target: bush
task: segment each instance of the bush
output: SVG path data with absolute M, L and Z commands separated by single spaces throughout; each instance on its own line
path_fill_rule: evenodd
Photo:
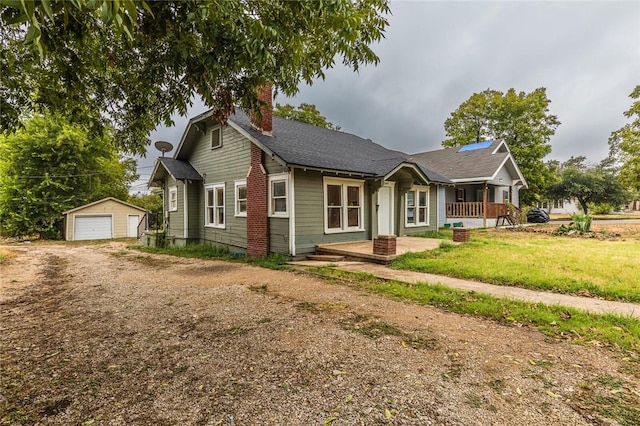
M 613 211 L 613 207 L 611 204 L 607 203 L 602 203 L 598 204 L 590 204 L 589 207 L 590 211 L 594 214 L 599 215 L 603 215 L 611 213 Z
M 571 216 L 572 223 L 577 231 L 581 233 L 585 233 L 590 232 L 590 228 L 592 220 L 592 216 L 588 214 L 573 213 Z
M 571 235 L 576 233 L 581 235 L 590 234 L 590 229 L 592 221 L 592 216 L 588 214 L 573 213 L 571 217 L 572 222 L 568 225 L 562 225 L 556 229 L 553 233 L 555 235 Z

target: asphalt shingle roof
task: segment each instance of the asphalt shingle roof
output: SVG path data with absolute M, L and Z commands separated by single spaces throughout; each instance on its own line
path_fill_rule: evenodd
M 352 134 L 323 128 L 273 116 L 273 136 L 264 135 L 251 126 L 249 115 L 237 108 L 236 113 L 229 118 L 233 122 L 239 126 L 288 164 L 293 165 L 340 171 L 347 171 L 375 176 L 385 176 L 399 165 L 408 162 L 406 158 L 399 154 L 371 141 Z M 450 183 L 449 179 L 423 165 L 417 165 L 430 181 L 446 183 Z
M 509 154 L 508 152 L 500 152 L 492 153 L 502 141 L 494 141 L 491 145 L 486 148 L 460 152 L 460 147 L 447 148 L 438 150 L 414 154 L 403 154 L 407 160 L 415 162 L 452 180 L 464 179 L 483 178 L 493 176 Z
M 203 180 L 199 173 L 195 170 L 191 164 L 186 161 L 184 161 L 166 157 L 162 157 L 158 159 L 158 160 L 175 179 L 181 180 L 186 179 L 186 180 L 199 181 Z

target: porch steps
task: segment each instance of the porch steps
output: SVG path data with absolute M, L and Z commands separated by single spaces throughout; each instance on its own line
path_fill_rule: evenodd
M 313 255 L 308 255 L 307 258 L 309 260 L 323 261 L 330 262 L 336 262 L 343 261 L 346 257 L 339 255 L 317 254 L 311 254 Z
M 515 226 L 516 224 L 516 219 L 512 216 L 509 214 L 506 215 L 499 215 L 496 220 L 496 225 L 494 226 L 498 227 L 500 223 L 501 220 L 502 222 L 502 226 L 504 226 L 506 221 L 506 223 L 511 226 Z

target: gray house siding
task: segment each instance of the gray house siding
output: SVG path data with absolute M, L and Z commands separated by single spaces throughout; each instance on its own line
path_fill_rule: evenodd
M 270 238 L 269 243 L 269 251 L 280 254 L 288 255 L 290 254 L 289 243 L 289 219 L 285 218 L 269 218 L 269 234 Z
M 324 227 L 324 198 L 323 175 L 319 172 L 294 169 L 295 195 L 295 227 L 296 257 L 315 252 L 316 244 L 370 239 L 371 219 L 371 195 L 367 185 L 365 185 L 364 202 L 364 225 L 365 231 L 329 234 L 325 234 Z
M 168 212 L 168 217 L 166 217 L 167 225 L 167 236 L 169 237 L 184 238 L 184 200 L 183 183 L 174 179 L 170 176 L 164 191 L 164 204 L 165 212 Z M 177 210 L 173 211 L 169 211 L 169 194 L 170 188 L 177 188 Z
M 203 209 L 200 209 L 200 205 L 202 197 L 202 186 L 201 182 L 187 183 L 188 213 L 188 239 L 191 240 L 198 241 L 202 239 L 203 235 L 202 229 L 203 217 Z
M 410 236 L 424 233 L 430 231 L 437 230 L 438 216 L 438 187 L 432 184 L 429 188 L 429 207 L 428 209 L 429 225 L 425 226 L 406 226 L 406 211 L 405 206 L 406 194 L 399 195 L 400 205 L 398 206 L 399 216 L 399 228 L 398 236 Z
M 189 237 L 203 243 L 208 243 L 226 248 L 233 252 L 243 253 L 246 248 L 246 217 L 235 217 L 235 181 L 245 179 L 250 165 L 250 150 L 251 142 L 230 126 L 223 127 L 222 146 L 211 150 L 211 133 L 208 131 L 193 143 L 189 157 L 189 161 L 192 165 L 203 177 L 203 182 L 194 183 L 188 188 L 189 204 Z M 205 226 L 205 189 L 206 185 L 224 183 L 225 193 L 225 229 Z
M 446 187 L 442 185 L 439 185 L 437 190 L 438 194 L 438 201 L 437 206 L 438 214 L 437 212 L 438 220 L 438 225 L 439 227 L 446 223 L 446 206 L 447 194 L 450 189 L 453 194 L 454 188 Z
M 270 217 L 268 222 L 269 230 L 269 251 L 272 252 L 285 255 L 290 255 L 289 230 L 289 218 Z M 264 163 L 266 172 L 270 175 L 288 172 L 288 168 L 277 162 L 265 154 L 265 158 Z M 291 181 L 289 181 L 289 197 L 291 197 Z M 289 199 L 289 205 L 291 205 L 291 199 Z

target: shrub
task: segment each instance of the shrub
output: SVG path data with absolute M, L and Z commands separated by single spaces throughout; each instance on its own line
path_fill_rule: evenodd
M 599 204 L 591 204 L 589 207 L 590 211 L 594 214 L 601 215 L 609 214 L 613 211 L 613 207 L 611 204 L 607 203 L 601 203 Z
M 592 220 L 592 216 L 588 214 L 573 213 L 571 216 L 572 223 L 577 231 L 581 233 L 585 233 L 590 232 L 590 229 Z

